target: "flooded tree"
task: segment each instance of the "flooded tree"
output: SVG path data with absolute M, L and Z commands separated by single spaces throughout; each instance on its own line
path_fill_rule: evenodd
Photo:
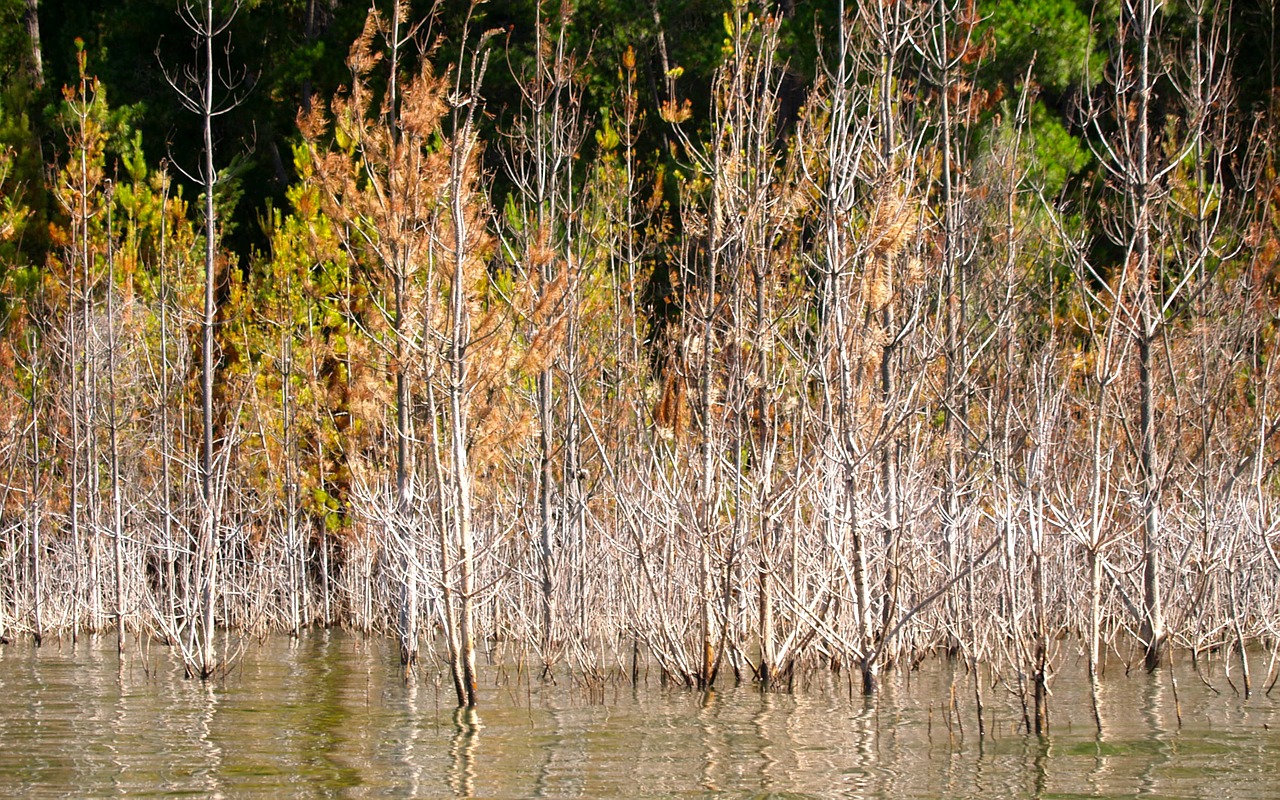
M 935 655 L 962 661 L 965 702 L 986 709 L 1002 683 L 1020 697 L 1028 730 L 1047 731 L 1055 671 L 1077 651 L 1095 688 L 1110 658 L 1159 666 L 1174 649 L 1239 653 L 1274 636 L 1276 552 L 1276 225 L 1271 115 L 1241 127 L 1224 8 L 1205 2 L 1128 0 L 1106 26 L 1073 13 L 939 0 L 848 4 L 814 28 L 797 8 L 736 2 L 719 20 L 705 66 L 660 34 L 603 67 L 571 7 L 530 6 L 529 42 L 474 9 L 451 42 L 444 6 L 421 18 L 404 2 L 370 11 L 348 55 L 342 89 L 306 90 L 286 205 L 260 215 L 265 246 L 238 259 L 228 251 L 238 173 L 215 158 L 224 113 L 241 95 L 218 87 L 230 23 L 208 2 L 183 7 L 198 60 L 173 82 L 200 125 L 200 160 L 186 189 L 169 164 L 150 170 L 129 115 L 108 109 L 88 49 L 64 98 L 51 168 L 31 171 L 7 148 L 0 163 L 0 364 L 0 637 L 74 635 L 114 628 L 119 644 L 166 641 L 195 675 L 221 675 L 248 634 L 334 624 L 395 637 L 403 678 L 416 682 L 438 669 L 465 708 L 480 701 L 479 662 L 506 659 L 602 686 L 613 670 L 703 689 L 747 679 L 776 690 L 823 669 L 874 698 L 887 673 Z M 1088 53 L 1061 57 L 1043 33 L 1049 22 Z M 42 181 L 56 207 L 40 225 L 27 181 Z M 307 3 L 308 26 L 326 22 L 324 8 Z M 1260 685 L 1237 654 L 1246 692 Z M 646 82 L 665 97 L 646 107 Z

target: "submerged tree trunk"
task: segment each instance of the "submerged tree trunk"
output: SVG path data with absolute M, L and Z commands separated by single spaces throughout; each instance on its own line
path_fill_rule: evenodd
M 1139 340 L 1141 470 L 1143 481 L 1143 533 L 1142 542 L 1143 564 L 1143 616 L 1141 634 L 1145 644 L 1145 664 L 1148 669 L 1157 669 L 1162 663 L 1166 635 L 1164 627 L 1160 573 L 1161 566 L 1160 537 L 1159 479 L 1156 461 L 1152 380 L 1151 338 L 1145 335 Z
M 480 100 L 477 91 L 487 58 L 486 53 L 473 76 L 465 112 L 460 105 L 454 108 L 454 129 L 450 152 L 449 199 L 453 238 L 451 283 L 449 297 L 449 335 L 447 352 L 454 496 L 452 523 L 455 527 L 458 550 L 459 598 L 458 642 L 463 692 L 458 696 L 459 706 L 475 707 L 479 701 L 475 657 L 475 553 L 472 525 L 472 472 L 468 439 L 470 432 L 471 363 L 468 354 L 471 346 L 470 285 L 474 277 L 470 268 L 479 257 L 472 250 L 475 233 L 469 229 L 471 196 L 476 142 L 474 115 Z
M 461 645 L 452 577 L 454 570 L 454 548 L 453 535 L 446 522 L 451 514 L 445 510 L 453 508 L 453 498 L 446 485 L 440 456 L 442 452 L 438 423 L 441 413 L 434 387 L 428 382 L 427 397 L 431 442 L 431 467 L 438 507 L 439 531 L 439 572 L 441 576 L 441 600 L 444 632 L 451 677 L 459 704 L 463 705 L 467 693 L 461 653 Z
M 880 656 L 881 642 L 877 641 L 875 629 L 875 616 L 871 598 L 871 588 L 868 574 L 869 566 L 869 546 L 858 512 L 857 483 L 850 477 L 846 477 L 845 494 L 853 553 L 853 569 L 854 597 L 856 601 L 859 632 L 859 667 L 861 678 L 861 690 L 864 696 L 873 696 L 879 690 Z
M 474 648 L 474 551 L 472 533 L 472 497 L 469 458 L 466 441 L 468 406 L 466 344 L 468 329 L 464 284 L 465 280 L 463 244 L 457 245 L 451 305 L 453 321 L 450 361 L 451 452 L 454 469 L 453 523 L 455 527 L 458 550 L 460 616 L 458 631 L 458 642 L 463 691 L 458 698 L 460 706 L 473 707 L 477 705 L 477 681 Z M 461 222 L 462 204 L 460 197 L 454 200 L 455 233 L 460 243 L 466 242 L 465 225 Z
M 1029 522 L 1031 536 L 1032 578 L 1032 603 L 1033 637 L 1032 658 L 1034 709 L 1034 732 L 1038 735 L 1047 735 L 1049 726 L 1048 707 L 1048 645 L 1046 595 L 1043 546 L 1044 532 L 1044 501 L 1040 470 L 1041 453 L 1037 450 L 1032 455 L 1032 482 Z
M 1101 660 L 1100 662 L 1101 630 L 1101 582 L 1102 572 L 1101 557 L 1096 546 L 1090 546 L 1088 550 L 1089 601 L 1088 660 L 1088 675 L 1090 683 L 1093 713 L 1098 730 L 1102 731 L 1102 724 L 1099 695 Z
M 124 653 L 126 628 L 124 512 L 121 482 L 118 401 L 116 374 L 117 340 L 115 273 L 113 238 L 113 191 L 109 185 L 107 192 L 107 313 L 108 335 L 107 356 L 108 402 L 108 420 L 111 502 L 115 586 L 115 617 L 118 653 Z
M 167 253 L 168 207 L 169 175 L 161 172 L 161 248 L 158 261 L 160 320 L 159 343 L 160 348 L 159 383 L 160 450 L 161 468 L 162 559 L 165 575 L 164 625 L 172 631 L 178 630 L 178 571 L 177 566 L 179 549 L 174 537 L 173 481 L 170 446 L 173 434 L 170 421 L 171 382 L 169 348 L 169 309 L 170 299 Z
M 538 502 L 540 597 L 541 601 L 539 626 L 544 666 L 550 666 L 555 614 L 554 586 L 555 536 L 553 513 L 553 444 L 552 440 L 553 422 L 553 375 L 549 366 L 539 373 L 536 380 L 537 410 L 539 425 L 539 463 Z
M 400 641 L 400 657 L 405 679 L 409 677 L 418 660 L 418 554 L 416 528 L 412 519 L 414 513 L 410 482 L 412 478 L 410 417 L 411 401 L 409 378 L 406 374 L 408 354 L 406 339 L 409 335 L 405 328 L 406 305 L 405 266 L 396 266 L 394 280 L 394 308 L 392 325 L 395 353 L 395 434 L 396 450 L 394 511 L 391 516 L 391 539 L 399 548 L 401 578 L 398 621 L 398 634 Z
M 219 556 L 217 500 L 215 488 L 214 437 L 215 328 L 216 324 L 217 222 L 214 195 L 218 178 L 214 165 L 213 117 L 215 113 L 214 97 L 215 75 L 213 40 L 216 32 L 213 1 L 206 0 L 203 10 L 204 18 L 198 33 L 202 40 L 204 60 L 202 99 L 204 205 L 205 217 L 204 294 L 202 314 L 200 320 L 202 349 L 200 374 L 202 435 L 200 466 L 202 508 L 201 537 L 199 550 L 201 574 L 200 605 L 201 623 L 200 674 L 202 678 L 212 677 L 219 663 L 215 649 L 215 610 L 218 593 L 218 574 Z
M 697 683 L 700 688 L 709 688 L 715 681 L 717 654 L 714 642 L 713 609 L 714 582 L 712 571 L 711 547 L 715 534 L 716 508 L 715 454 L 714 445 L 715 428 L 712 418 L 711 396 L 713 332 L 710 306 L 716 293 L 715 266 L 709 266 L 708 306 L 702 332 L 702 364 L 699 370 L 699 403 L 702 415 L 702 437 L 699 447 L 698 523 L 696 532 L 698 552 L 698 610 L 699 662 Z
M 1153 350 L 1160 314 L 1156 283 L 1160 278 L 1153 234 L 1156 223 L 1153 206 L 1157 190 L 1152 148 L 1158 151 L 1159 143 L 1153 142 L 1150 127 L 1153 73 L 1150 62 L 1155 44 L 1155 18 L 1160 2 L 1151 0 L 1142 0 L 1136 5 L 1133 25 L 1139 30 L 1136 97 L 1137 113 L 1136 161 L 1130 177 L 1135 179 L 1136 231 L 1136 266 L 1138 270 L 1137 330 L 1140 406 L 1139 457 L 1142 482 L 1143 532 L 1142 542 L 1144 599 L 1142 633 L 1146 648 L 1145 663 L 1149 669 L 1156 669 L 1162 661 L 1165 636 L 1159 572 L 1161 559 L 1160 492 L 1153 399 Z

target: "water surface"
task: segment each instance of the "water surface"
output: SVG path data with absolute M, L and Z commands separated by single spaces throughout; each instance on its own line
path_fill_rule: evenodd
M 987 731 L 978 736 L 972 675 L 943 659 L 886 679 L 885 693 L 872 705 L 852 693 L 844 676 L 813 675 L 789 694 L 727 685 L 709 694 L 662 687 L 654 674 L 637 689 L 620 680 L 587 688 L 564 676 L 547 683 L 510 667 L 485 667 L 481 709 L 471 714 L 454 710 L 449 685 L 430 673 L 413 685 L 403 685 L 390 643 L 324 631 L 295 640 L 280 636 L 250 647 L 231 676 L 209 685 L 186 679 L 159 646 L 118 660 L 112 639 L 0 647 L 0 793 L 7 796 L 416 797 L 868 797 L 1172 797 L 1271 798 L 1280 796 L 1280 691 L 1243 700 L 1221 664 L 1207 666 L 1203 682 L 1187 663 L 1154 675 L 1112 667 L 1102 687 L 1103 734 L 1095 730 L 1085 679 L 1074 659 L 1064 659 L 1053 684 L 1052 734 L 1041 738 L 1022 731 L 1023 710 L 1009 676 L 984 679 Z M 1266 674 L 1267 661 L 1260 653 L 1254 675 Z

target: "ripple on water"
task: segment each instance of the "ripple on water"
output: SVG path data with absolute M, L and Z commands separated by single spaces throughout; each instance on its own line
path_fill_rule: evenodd
M 1099 736 L 1077 664 L 1062 664 L 1054 687 L 1052 735 L 1040 738 L 1021 733 L 1022 705 L 1010 689 L 986 683 L 988 735 L 978 738 L 971 706 L 951 707 L 952 685 L 973 679 L 947 662 L 930 662 L 908 678 L 886 675 L 886 693 L 873 705 L 816 676 L 802 693 L 790 694 L 727 686 L 706 694 L 649 686 L 613 686 L 599 703 L 562 681 L 559 685 L 516 682 L 510 672 L 490 674 L 477 714 L 456 714 L 446 682 L 431 674 L 410 687 L 400 682 L 394 651 L 384 643 L 338 633 L 317 633 L 294 640 L 274 637 L 251 649 L 231 676 L 211 686 L 186 679 L 162 647 L 117 658 L 112 640 L 83 640 L 77 645 L 8 645 L 0 658 L 0 793 L 17 796 L 434 797 L 528 797 L 865 798 L 1134 796 L 1263 798 L 1273 796 L 1280 767 L 1280 709 L 1272 699 L 1214 695 L 1196 679 L 1179 680 L 1176 703 L 1167 675 L 1109 676 L 1101 699 L 1105 730 Z

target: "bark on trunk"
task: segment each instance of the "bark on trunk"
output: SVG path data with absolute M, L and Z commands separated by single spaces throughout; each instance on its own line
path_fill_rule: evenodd
M 201 380 L 202 447 L 200 465 L 203 520 L 200 545 L 202 579 L 201 594 L 201 623 L 202 637 L 199 667 L 202 679 L 212 677 L 217 665 L 214 643 L 215 609 L 217 595 L 218 567 L 217 517 L 215 510 L 213 388 L 214 382 L 214 340 L 216 308 L 216 239 L 217 233 L 214 196 L 217 174 L 214 168 L 214 148 L 212 128 L 215 75 L 213 44 L 215 26 L 212 0 L 206 0 L 203 37 L 205 69 L 203 77 L 203 165 L 205 212 L 205 250 L 204 299 L 201 326 L 202 349 Z
M 29 58 L 28 71 L 34 87 L 40 90 L 44 85 L 44 74 L 38 10 L 39 0 L 25 0 L 25 8 L 23 18 L 29 42 Z

